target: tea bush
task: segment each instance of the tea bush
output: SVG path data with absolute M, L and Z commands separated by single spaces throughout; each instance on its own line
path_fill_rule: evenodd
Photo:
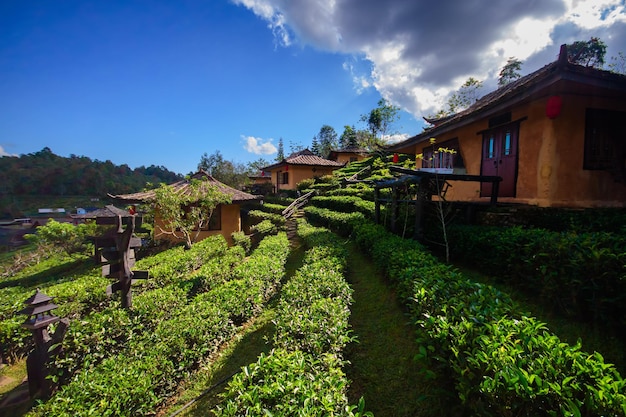
M 31 415 L 84 415 L 123 416 L 152 415 L 157 407 L 176 391 L 179 383 L 206 357 L 217 350 L 222 343 L 233 335 L 236 330 L 235 320 L 243 313 L 248 319 L 250 313 L 258 311 L 258 302 L 267 301 L 283 275 L 289 244 L 285 234 L 265 238 L 250 257 L 233 270 L 233 280 L 194 297 L 187 303 L 172 309 L 170 314 L 165 314 L 152 322 L 155 326 L 126 339 L 124 346 L 96 364 L 80 371 L 49 400 L 32 411 Z M 150 297 L 146 295 L 145 304 L 141 304 L 139 317 L 146 318 L 145 314 L 162 307 L 167 297 Z M 229 283 L 242 279 L 246 285 L 239 286 L 240 291 L 234 296 Z M 241 305 L 251 303 L 254 308 L 243 311 Z M 155 305 L 147 305 L 156 298 Z
M 342 351 L 351 339 L 348 322 L 351 291 L 343 276 L 346 265 L 346 251 L 338 237 L 325 229 L 312 227 L 302 219 L 298 221 L 298 233 L 308 247 L 302 266 L 284 286 L 276 311 L 274 344 L 275 348 L 267 355 L 261 355 L 256 362 L 247 366 L 231 380 L 225 394 L 225 400 L 216 411 L 216 416 L 265 415 L 313 416 L 329 415 L 344 416 L 365 416 L 363 400 L 357 405 L 349 405 L 346 395 L 348 382 L 343 370 Z
M 515 310 L 509 297 L 490 286 L 472 282 L 453 267 L 442 264 L 418 244 L 391 234 L 379 226 L 363 221 L 353 224 L 352 235 L 359 246 L 371 256 L 376 263 L 399 288 L 399 294 L 406 303 L 412 317 L 419 329 L 420 355 L 418 359 L 424 361 L 426 373 L 430 375 L 447 375 L 453 382 L 459 397 L 472 415 L 487 416 L 524 416 L 553 415 L 620 416 L 626 414 L 626 383 L 611 364 L 606 364 L 601 355 L 581 352 L 579 347 L 563 343 L 540 322 Z M 338 215 L 319 209 L 315 215 L 327 222 L 337 221 Z
M 542 299 L 546 305 L 550 305 L 564 313 L 587 321 L 618 326 L 626 325 L 623 319 L 626 315 L 626 239 L 622 234 L 606 233 L 564 233 L 535 229 L 464 226 L 456 226 L 449 231 L 454 257 L 489 272 L 505 282 Z

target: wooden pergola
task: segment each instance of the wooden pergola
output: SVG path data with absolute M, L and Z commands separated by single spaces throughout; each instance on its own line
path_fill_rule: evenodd
M 400 203 L 415 204 L 415 225 L 413 238 L 419 240 L 423 239 L 424 207 L 427 202 L 431 201 L 433 195 L 437 195 L 440 199 L 445 200 L 445 193 L 449 185 L 448 181 L 471 181 L 483 183 L 492 182 L 492 191 L 490 199 L 490 205 L 496 205 L 498 196 L 499 184 L 503 179 L 498 176 L 491 176 L 460 174 L 443 174 L 392 166 L 389 171 L 403 175 L 397 178 L 374 183 L 375 205 L 375 222 L 380 225 L 380 202 L 391 202 L 391 214 L 390 229 L 393 233 L 397 233 L 399 210 Z M 405 187 L 414 184 L 418 185 L 415 198 L 400 200 L 399 196 L 401 187 Z M 383 199 L 380 195 L 380 189 L 392 188 L 391 199 Z

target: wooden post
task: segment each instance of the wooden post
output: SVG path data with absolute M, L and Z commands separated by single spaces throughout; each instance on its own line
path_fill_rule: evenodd
M 135 258 L 134 249 L 141 246 L 141 239 L 134 237 L 135 225 L 135 215 L 124 216 L 118 215 L 114 217 L 100 217 L 96 218 L 96 223 L 106 225 L 115 225 L 116 229 L 112 235 L 110 234 L 96 239 L 96 259 L 105 264 L 102 268 L 102 272 L 103 276 L 117 279 L 117 281 L 107 287 L 106 292 L 109 297 L 115 292 L 119 291 L 121 295 L 121 303 L 123 308 L 128 309 L 132 309 L 132 299 L 131 286 L 134 279 L 146 279 L 149 275 L 147 271 L 132 271 L 131 269 L 135 263 Z
M 418 185 L 416 194 L 415 211 L 415 218 L 414 239 L 419 241 L 423 241 L 424 236 L 423 223 L 424 225 L 425 210 L 424 210 L 427 199 L 429 199 L 429 193 L 426 189 L 426 187 L 428 180 L 425 176 L 418 181 L 417 185 Z
M 380 190 L 379 188 L 375 188 L 374 192 L 375 206 L 375 222 L 376 224 L 380 224 Z
M 397 233 L 397 222 L 399 214 L 398 195 L 398 189 L 396 186 L 392 186 L 392 194 L 391 217 L 391 222 L 390 229 L 393 234 Z

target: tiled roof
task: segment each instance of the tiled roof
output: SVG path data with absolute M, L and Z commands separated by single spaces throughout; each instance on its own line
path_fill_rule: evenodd
M 349 153 L 366 154 L 370 152 L 367 149 L 356 146 L 349 146 L 339 149 L 335 149 L 331 150 L 331 153 Z
M 228 186 L 220 182 L 204 171 L 200 171 L 191 176 L 191 179 L 201 179 L 210 185 L 217 187 L 222 192 L 230 196 L 233 203 L 237 203 L 241 202 L 258 200 L 262 197 L 246 193 Z M 109 194 L 110 197 L 119 201 L 129 202 L 148 202 L 154 199 L 155 193 L 154 189 L 149 191 L 129 194 L 117 195 L 113 195 Z M 190 182 L 187 178 L 170 185 L 182 193 L 188 192 Z
M 261 168 L 265 171 L 270 171 L 275 168 L 289 164 L 290 165 L 319 166 L 334 167 L 338 168 L 344 166 L 344 164 L 331 160 L 322 158 L 314 154 L 310 150 L 306 149 L 292 154 L 275 164 Z
M 75 214 L 71 215 L 72 218 L 79 219 L 94 219 L 97 217 L 115 217 L 120 216 L 124 217 L 126 216 L 130 216 L 130 213 L 126 210 L 118 208 L 112 205 L 108 205 L 102 208 L 83 214 Z
M 427 119 L 435 126 L 406 140 L 387 147 L 391 151 L 422 142 L 433 136 L 471 120 L 473 116 L 482 114 L 503 102 L 512 103 L 521 101 L 529 97 L 531 91 L 551 84 L 560 79 L 573 80 L 583 82 L 595 82 L 599 81 L 617 86 L 626 92 L 626 76 L 624 75 L 567 62 L 567 51 L 563 45 L 558 60 L 549 64 L 494 91 L 483 96 L 468 108 L 455 114 L 438 119 Z

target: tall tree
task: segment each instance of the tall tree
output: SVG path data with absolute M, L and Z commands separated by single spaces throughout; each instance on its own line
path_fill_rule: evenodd
M 249 162 L 246 170 L 248 174 L 256 175 L 263 168 L 270 165 L 269 161 L 268 161 L 263 158 L 260 158 L 254 161 L 250 162 Z
M 315 135 L 312 140 L 311 150 L 315 155 L 320 156 L 321 156 L 321 152 L 320 145 L 317 139 L 317 135 Z
M 357 146 L 357 133 L 354 127 L 355 126 L 345 125 L 344 130 L 340 137 L 339 141 L 342 148 L 354 147 Z
M 439 118 L 451 115 L 465 109 L 474 103 L 479 97 L 479 93 L 484 83 L 470 76 L 460 88 L 449 97 L 446 103 L 446 107 L 440 110 L 435 114 L 428 118 Z
M 460 89 L 452 95 L 448 101 L 448 107 L 451 115 L 469 107 L 479 99 L 479 90 L 483 87 L 483 82 L 471 77 L 460 87 Z
M 292 153 L 292 154 L 300 151 L 304 149 L 304 146 L 299 142 L 290 141 L 289 143 L 290 149 L 290 153 Z
M 377 103 L 378 107 L 371 110 L 369 114 L 361 115 L 361 121 L 366 123 L 369 130 L 374 137 L 379 137 L 383 139 L 389 134 L 393 123 L 399 119 L 399 115 L 398 115 L 400 108 L 389 103 L 386 99 L 382 98 Z
M 571 44 L 567 44 L 567 54 L 569 62 L 590 67 L 603 68 L 607 45 L 597 37 L 591 37 L 589 41 L 576 41 Z
M 248 181 L 248 173 L 246 167 L 242 164 L 231 161 L 225 160 L 219 150 L 210 155 L 203 154 L 198 165 L 198 170 L 204 170 L 219 181 L 234 188 L 240 188 Z
M 282 161 L 285 157 L 284 152 L 284 148 L 283 137 L 279 138 L 279 139 L 277 151 L 277 156 L 276 154 L 275 160 L 278 162 Z
M 316 137 L 319 144 L 320 156 L 326 159 L 332 150 L 338 148 L 337 134 L 333 127 L 327 125 L 323 125 L 320 130 Z
M 517 79 L 521 77 L 520 71 L 521 69 L 522 61 L 514 57 L 510 57 L 507 62 L 501 70 L 499 74 L 498 86 L 504 86 Z

